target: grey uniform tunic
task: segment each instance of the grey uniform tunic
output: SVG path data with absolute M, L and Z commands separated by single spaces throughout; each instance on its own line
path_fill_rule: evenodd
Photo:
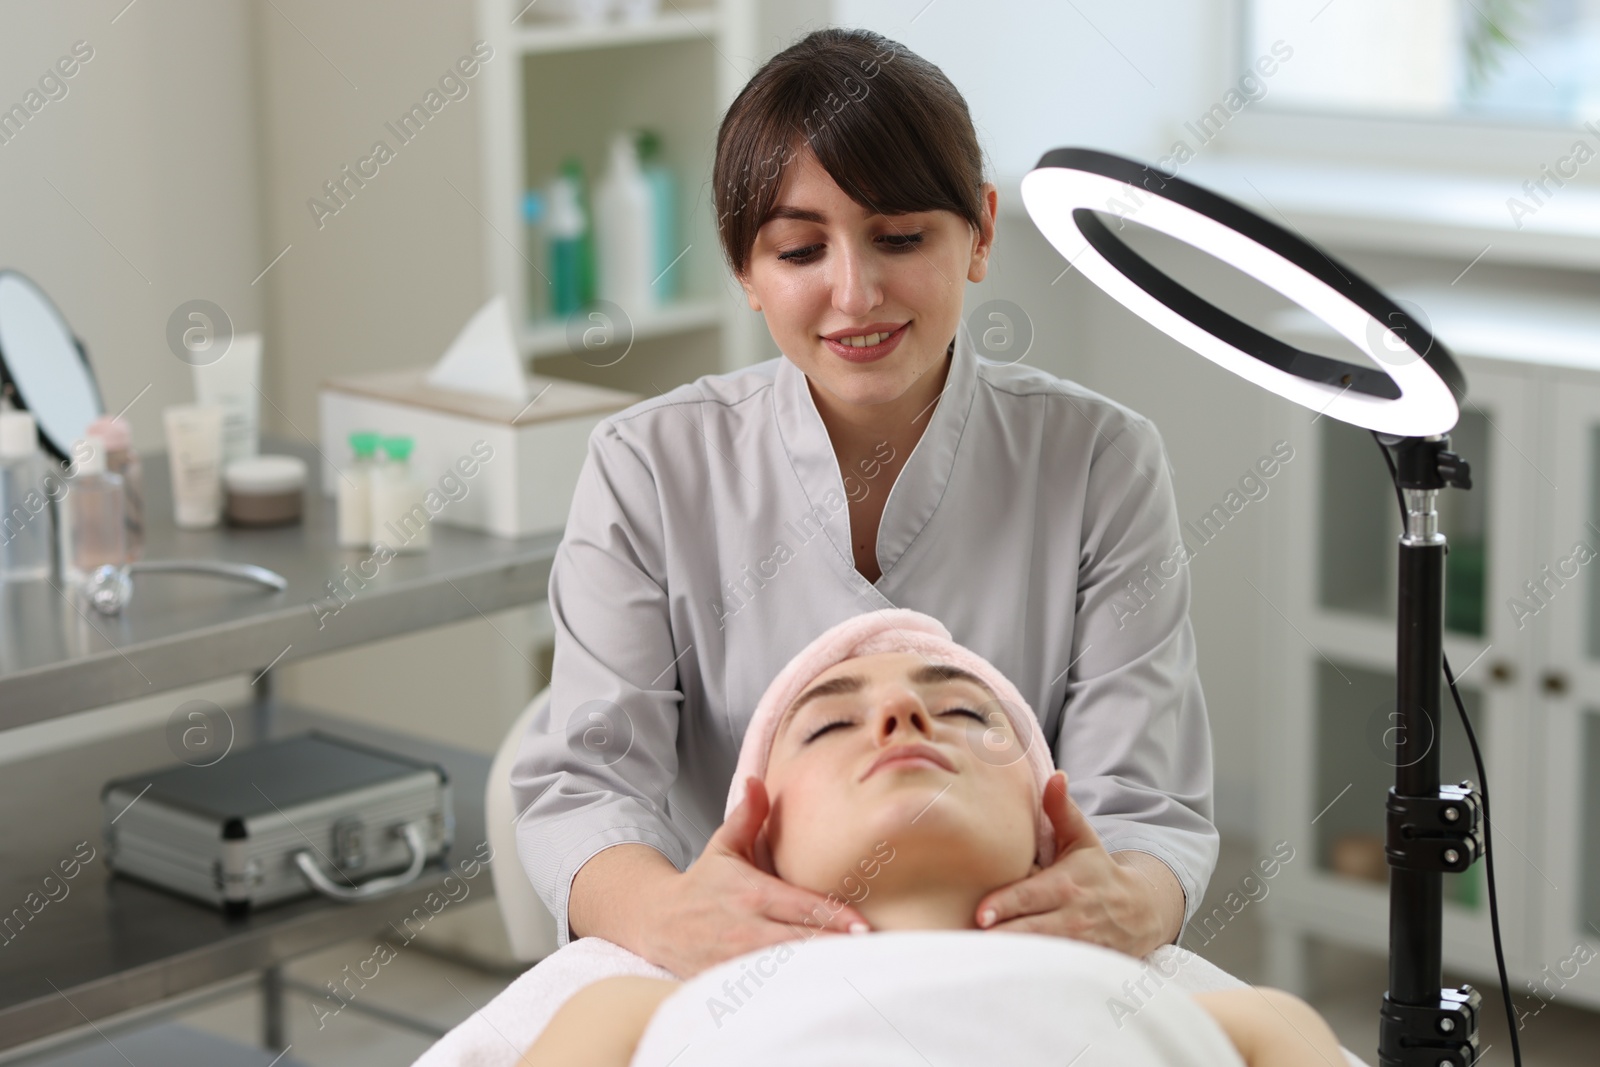
M 1216 863 L 1210 735 L 1198 670 L 1170 465 L 1154 423 L 1107 397 L 1032 367 L 980 362 L 964 326 L 958 329 L 944 391 L 894 485 L 872 467 L 842 471 L 803 372 L 785 357 L 684 385 L 607 418 L 593 431 L 547 591 L 556 634 L 549 708 L 532 722 L 512 771 L 519 855 L 565 946 L 570 881 L 589 857 L 618 842 L 648 843 L 684 871 L 720 825 L 744 730 L 764 690 L 785 663 L 825 628 L 864 611 L 898 606 L 930 614 L 1012 680 L 1038 716 L 1071 792 L 1109 850 L 1140 849 L 1166 862 L 1184 888 L 1186 921 L 1194 914 Z M 854 567 L 847 503 L 865 493 L 888 493 L 877 537 L 878 582 L 870 582 Z

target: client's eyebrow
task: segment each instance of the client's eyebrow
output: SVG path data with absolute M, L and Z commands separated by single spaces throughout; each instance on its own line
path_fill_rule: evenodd
M 774 735 L 774 740 L 781 736 L 789 723 L 803 706 L 814 699 L 857 692 L 865 687 L 865 679 L 859 675 L 841 675 L 820 683 L 800 695 L 790 706 Z M 959 680 L 974 684 L 992 698 L 994 694 L 978 675 L 954 665 L 933 663 L 924 665 L 911 672 L 909 678 L 914 684 L 928 685 L 946 681 Z

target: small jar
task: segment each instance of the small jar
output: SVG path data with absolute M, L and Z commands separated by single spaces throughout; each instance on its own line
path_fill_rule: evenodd
M 272 526 L 299 522 L 302 518 L 306 465 L 300 458 L 284 455 L 261 455 L 237 459 L 227 465 L 223 474 L 226 519 L 233 526 Z

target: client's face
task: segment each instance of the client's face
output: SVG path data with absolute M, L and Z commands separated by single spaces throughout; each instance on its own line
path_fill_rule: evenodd
M 979 896 L 1037 871 L 1033 783 L 1021 742 L 995 696 L 975 678 L 908 652 L 856 657 L 819 674 L 787 710 L 776 736 L 764 782 L 772 805 L 766 829 L 776 875 L 789 883 L 856 901 L 877 930 L 890 926 L 971 926 L 970 913 Z M 912 895 L 921 902 L 896 913 L 899 922 L 886 924 L 880 907 Z M 932 758 L 880 760 L 916 747 Z M 875 897 L 862 907 L 858 895 Z

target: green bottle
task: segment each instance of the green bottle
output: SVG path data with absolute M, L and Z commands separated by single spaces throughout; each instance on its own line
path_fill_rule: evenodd
M 546 215 L 547 239 L 550 286 L 549 315 L 561 318 L 587 305 L 593 298 L 592 237 L 580 163 L 575 158 L 567 157 L 551 184 Z
M 654 221 L 654 276 L 658 279 L 654 284 L 659 302 L 665 303 L 679 296 L 685 264 L 679 257 L 683 250 L 677 246 L 676 225 L 676 191 L 674 175 L 661 159 L 661 144 L 659 135 L 654 130 L 642 129 L 635 135 L 642 174 L 651 191 L 651 208 Z
M 562 172 L 576 190 L 579 209 L 584 222 L 577 250 L 577 294 L 580 307 L 588 307 L 594 303 L 596 291 L 594 233 L 592 222 L 594 216 L 587 183 L 580 161 L 575 157 L 569 157 L 562 163 Z

